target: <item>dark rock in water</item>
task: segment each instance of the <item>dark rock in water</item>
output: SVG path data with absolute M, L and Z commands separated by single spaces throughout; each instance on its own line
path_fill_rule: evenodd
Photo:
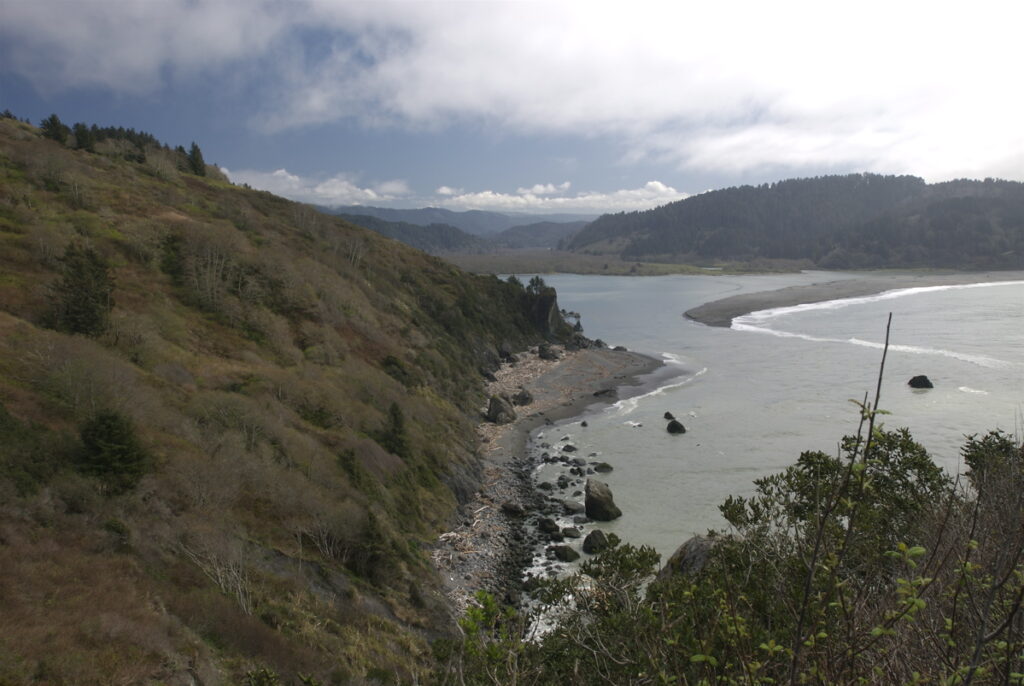
M 572 459 L 571 462 L 574 466 L 583 467 L 581 466 L 586 466 L 587 462 L 584 458 L 577 457 Z
M 577 450 L 576 446 L 575 446 L 571 444 L 566 444 L 560 449 L 564 452 L 574 452 Z
M 600 530 L 594 530 L 584 538 L 582 546 L 583 551 L 588 554 L 595 554 L 607 548 L 609 543 L 608 539 L 604 532 Z
M 612 388 L 605 389 L 599 390 L 593 393 L 593 397 L 614 397 L 616 394 L 616 389 Z
M 670 412 L 666 411 L 663 416 L 665 420 L 671 420 L 675 419 L 674 415 Z
M 554 520 L 550 518 L 541 518 L 538 523 L 538 528 L 542 533 L 550 534 L 559 532 L 560 528 Z
M 594 465 L 593 470 L 600 473 L 607 473 L 613 471 L 613 467 L 609 464 L 605 462 L 601 462 Z
M 579 525 L 590 523 L 592 521 L 584 515 L 577 515 L 573 517 L 573 523 Z
M 680 546 L 669 558 L 664 566 L 657 575 L 657 580 L 664 580 L 676 575 L 693 575 L 698 573 L 705 567 L 716 542 L 704 536 L 697 535 L 691 538 Z
M 597 521 L 610 521 L 621 516 L 623 512 L 615 505 L 611 489 L 604 483 L 594 479 L 587 479 L 585 487 L 585 508 L 587 516 Z
M 683 434 L 687 432 L 683 424 L 677 420 L 673 419 L 668 422 L 667 429 L 668 433 L 673 434 Z
M 577 501 L 569 499 L 561 501 L 564 508 L 567 514 L 579 514 L 585 512 L 585 506 L 581 503 Z
M 523 507 L 517 503 L 510 501 L 505 501 L 501 506 L 502 511 L 507 515 L 514 517 L 522 517 L 525 513 Z
M 517 416 L 508 397 L 495 395 L 491 397 L 486 416 L 487 420 L 496 424 L 506 424 L 515 421 Z
M 626 347 L 621 345 L 617 345 L 612 348 L 612 350 L 617 351 L 623 352 L 628 351 Z
M 564 541 L 564 535 L 560 532 L 556 532 L 548 535 L 548 541 L 555 543 L 560 543 Z
M 911 378 L 908 383 L 909 386 L 916 389 L 923 389 L 934 388 L 933 384 L 927 376 L 923 375 L 918 375 Z
M 512 397 L 512 403 L 517 406 L 523 406 L 528 405 L 533 402 L 533 397 L 531 393 L 524 388 L 520 388 Z
M 570 481 L 568 477 L 564 474 L 557 477 L 556 484 L 559 489 L 566 489 L 570 485 Z
M 572 562 L 579 559 L 580 555 L 568 545 L 558 545 L 551 548 L 556 559 L 563 562 Z
M 538 489 L 546 491 L 550 491 L 554 489 L 554 486 L 549 482 L 542 482 L 538 484 Z
M 579 529 L 572 527 L 568 527 L 561 530 L 561 534 L 566 538 L 570 538 L 574 539 L 579 538 L 583 535 L 582 534 Z
M 584 421 L 581 422 L 581 427 L 588 427 L 588 422 L 584 420 Z

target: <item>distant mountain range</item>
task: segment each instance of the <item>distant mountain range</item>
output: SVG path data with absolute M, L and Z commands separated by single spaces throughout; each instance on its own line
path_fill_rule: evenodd
M 1024 269 L 1024 183 L 987 179 L 983 181 L 959 180 L 931 185 L 914 176 L 851 175 L 789 180 L 757 186 L 743 186 L 709 192 L 645 211 L 604 215 L 573 235 L 562 245 L 567 250 L 595 254 L 618 255 L 627 260 L 693 262 L 722 261 L 797 260 L 825 268 L 932 267 L 971 269 Z
M 563 241 L 587 225 L 588 220 L 540 221 L 524 224 L 514 224 L 524 218 L 537 219 L 538 215 L 505 215 L 483 211 L 456 212 L 435 208 L 427 208 L 420 210 L 392 210 L 385 208 L 366 208 L 355 206 L 356 210 L 374 210 L 377 215 L 343 212 L 338 208 L 319 208 L 323 211 L 387 237 L 395 239 L 431 254 L 462 253 L 485 253 L 503 249 L 542 249 L 555 248 Z M 490 228 L 512 223 L 512 225 L 502 230 L 482 235 L 464 227 L 475 227 L 478 231 L 486 223 Z M 444 222 L 420 223 L 432 218 L 444 218 L 458 223 Z M 550 217 L 574 217 L 578 215 L 546 215 Z M 393 217 L 408 217 L 404 221 Z
M 563 223 L 572 222 L 587 222 L 596 218 L 597 214 L 547 214 L 503 213 L 477 210 L 461 211 L 454 211 L 441 208 L 399 209 L 354 205 L 352 206 L 320 207 L 321 210 L 329 214 L 371 216 L 391 222 L 402 222 L 415 225 L 426 226 L 433 224 L 445 224 L 478 236 L 491 236 L 514 227 L 541 222 Z

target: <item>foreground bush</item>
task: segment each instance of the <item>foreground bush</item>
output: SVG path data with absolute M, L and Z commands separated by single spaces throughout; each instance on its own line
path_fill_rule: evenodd
M 711 534 L 710 554 L 704 568 L 685 574 L 663 574 L 652 582 L 658 558 L 650 549 L 621 545 L 590 560 L 573 577 L 549 586 L 542 611 L 558 615 L 558 625 L 536 642 L 522 639 L 534 619 L 500 611 L 486 597 L 464 621 L 466 640 L 447 651 L 440 683 L 793 684 L 1021 683 L 1024 679 L 1024 614 L 1024 489 L 1024 450 L 1019 442 L 1000 432 L 968 438 L 962 450 L 969 483 L 956 484 L 944 475 L 906 431 L 871 430 L 870 439 L 847 437 L 840 458 L 807 452 L 787 471 L 757 481 L 757 493 L 749 499 L 731 498 L 721 507 L 732 529 Z

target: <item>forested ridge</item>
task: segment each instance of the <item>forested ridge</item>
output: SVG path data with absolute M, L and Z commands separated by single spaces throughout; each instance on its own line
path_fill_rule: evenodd
M 568 250 L 621 255 L 624 259 L 704 262 L 717 261 L 793 260 L 824 268 L 936 267 L 970 269 L 1019 269 L 1024 267 L 1024 183 L 989 179 L 982 181 L 959 180 L 929 185 L 915 176 L 848 175 L 789 180 L 757 186 L 742 186 L 704 193 L 650 210 L 601 216 L 564 244 Z
M 7 114 L 0 118 L 0 570 L 0 684 L 349 684 L 421 680 L 433 665 L 428 639 L 453 627 L 426 549 L 477 483 L 476 433 L 485 371 L 496 367 L 500 352 L 573 334 L 559 317 L 553 290 L 463 273 L 442 261 L 299 203 L 232 185 L 198 151 L 167 147 L 148 134 L 81 125 L 66 127 L 55 114 L 38 129 Z

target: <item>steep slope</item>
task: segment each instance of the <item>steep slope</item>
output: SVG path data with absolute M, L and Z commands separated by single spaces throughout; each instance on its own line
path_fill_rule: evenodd
M 449 621 L 423 550 L 474 484 L 477 469 L 473 428 L 482 399 L 480 369 L 495 363 L 499 344 L 514 348 L 568 333 L 550 291 L 532 295 L 515 283 L 467 275 L 436 259 L 299 204 L 206 177 L 180 172 L 169 149 L 115 140 L 95 145 L 96 153 L 69 149 L 16 120 L 0 119 L 0 568 L 0 683 L 99 684 L 122 683 L 233 684 L 263 668 L 340 684 L 396 673 L 412 679 L 430 659 L 426 639 Z
M 351 223 L 371 230 L 383 236 L 394 239 L 428 253 L 437 255 L 451 252 L 470 253 L 484 251 L 488 245 L 485 240 L 446 224 L 431 224 L 424 226 L 402 222 L 388 221 L 373 216 L 352 214 L 335 214 L 340 218 Z
M 619 254 L 625 259 L 664 259 L 688 261 L 777 259 L 802 260 L 824 267 L 912 267 L 1019 268 L 1024 266 L 1024 184 L 1004 181 L 959 181 L 929 185 L 917 177 L 856 174 L 784 181 L 755 187 L 747 186 L 709 192 L 646 211 L 603 216 L 575 235 L 566 246 L 571 250 L 599 254 Z

